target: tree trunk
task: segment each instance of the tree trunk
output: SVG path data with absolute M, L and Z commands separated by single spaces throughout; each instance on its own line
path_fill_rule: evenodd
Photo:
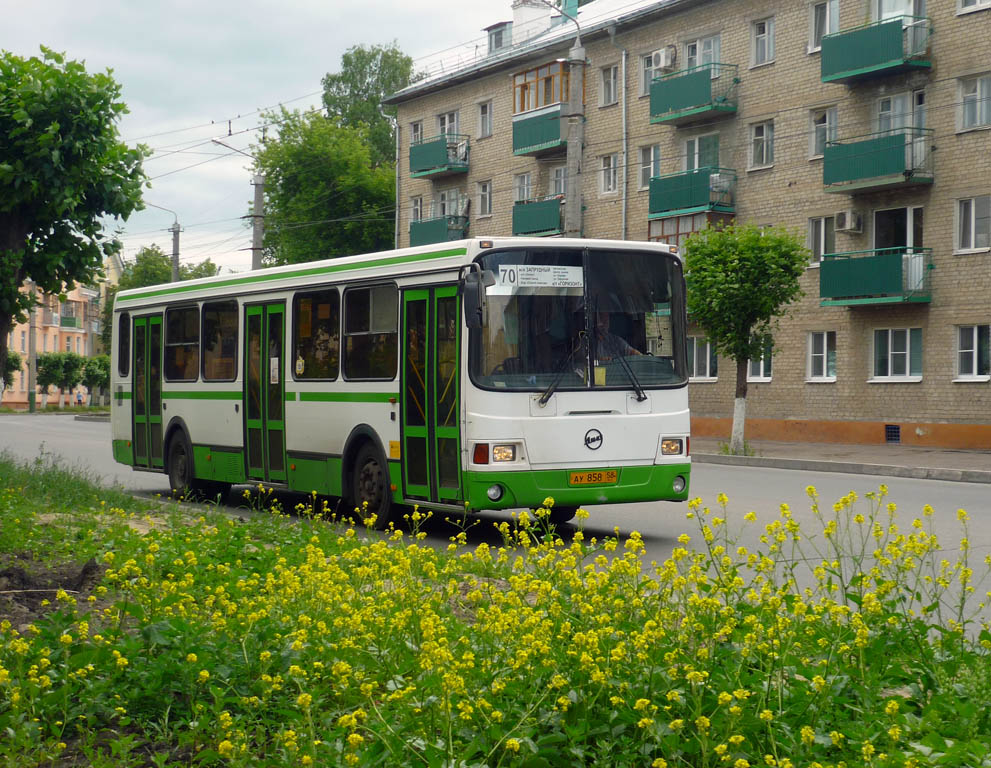
M 58 406 L 61 411 L 65 406 L 65 402 L 64 398 L 65 392 L 64 388 L 59 387 L 59 391 L 58 398 Z
M 744 438 L 746 409 L 748 360 L 743 360 L 737 360 L 736 381 L 732 431 L 729 448 L 730 453 L 736 455 L 743 455 L 745 444 Z
M 49 395 L 48 387 L 47 386 L 42 389 L 42 401 L 41 406 L 42 410 L 46 409 Z

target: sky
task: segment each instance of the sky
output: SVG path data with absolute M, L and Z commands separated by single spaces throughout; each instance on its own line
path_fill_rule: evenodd
M 112 69 L 130 111 L 119 123 L 120 136 L 129 144 L 143 143 L 155 151 L 143 166 L 152 183 L 143 196 L 149 207 L 120 223 L 124 258 L 129 261 L 141 247 L 157 243 L 167 254 L 173 250 L 170 228 L 177 219 L 180 225 L 180 261 L 195 264 L 208 257 L 225 272 L 250 270 L 251 231 L 245 217 L 252 199 L 251 158 L 210 142 L 216 137 L 234 149 L 248 152 L 257 138 L 261 110 L 283 106 L 304 110 L 319 105 L 322 75 L 339 70 L 341 55 L 352 45 L 396 44 L 415 60 L 416 69 L 435 72 L 439 66 L 451 67 L 475 50 L 486 51 L 485 26 L 512 18 L 511 0 L 462 0 L 454 5 L 420 0 L 287 0 L 277 4 L 251 0 L 0 0 L 0 49 L 24 56 L 38 55 L 43 45 L 85 62 L 89 72 Z

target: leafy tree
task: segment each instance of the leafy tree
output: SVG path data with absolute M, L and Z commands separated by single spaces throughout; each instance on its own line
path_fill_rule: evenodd
M 119 240 L 104 233 L 105 218 L 126 218 L 141 205 L 141 189 L 146 179 L 141 164 L 148 151 L 143 147 L 130 148 L 120 140 L 117 122 L 127 110 L 120 98 L 120 88 L 109 72 L 88 74 L 83 64 L 43 47 L 41 57 L 25 58 L 0 50 L 0 370 L 4 369 L 9 331 L 15 320 L 24 321 L 35 297 L 20 290 L 26 280 L 33 280 L 44 293 L 59 294 L 77 281 L 88 281 L 99 273 L 104 257 L 120 249 Z
M 7 388 L 13 386 L 13 378 L 16 373 L 21 370 L 22 362 L 20 355 L 15 350 L 8 350 L 8 354 L 4 366 L 0 371 L 0 402 L 2 402 L 3 391 Z
M 94 394 L 101 393 L 110 386 L 110 356 L 105 354 L 85 359 L 82 375 L 82 382 L 87 388 L 90 394 L 90 405 L 94 404 Z
M 385 97 L 402 89 L 418 78 L 413 72 L 413 60 L 393 42 L 389 45 L 352 46 L 341 57 L 341 72 L 325 74 L 322 83 L 324 89 L 323 100 L 329 118 L 338 120 L 341 125 L 356 128 L 367 127 L 373 165 L 393 165 L 395 158 L 395 143 L 391 124 L 379 111 Z M 388 114 L 395 118 L 396 107 L 383 107 Z
M 41 388 L 42 398 L 41 408 L 47 407 L 47 401 L 50 387 L 57 386 L 62 376 L 62 368 L 64 364 L 64 353 L 52 352 L 39 355 L 36 361 L 36 383 Z
M 689 287 L 687 305 L 689 316 L 704 332 L 717 352 L 736 361 L 736 387 L 730 453 L 743 453 L 748 361 L 759 358 L 772 348 L 772 330 L 788 305 L 802 295 L 799 279 L 808 263 L 809 255 L 798 236 L 781 229 L 765 228 L 747 224 L 706 230 L 693 234 L 686 242 L 686 274 Z
M 58 353 L 63 359 L 59 371 L 59 377 L 56 383 L 59 388 L 59 407 L 64 408 L 64 398 L 67 392 L 71 396 L 71 391 L 81 383 L 86 358 L 81 355 L 71 352 Z
M 278 137 L 254 148 L 260 171 L 266 176 L 266 204 L 265 261 L 270 264 L 291 264 L 391 248 L 393 244 L 394 176 L 392 167 L 371 165 L 366 129 L 344 126 L 319 114 L 307 114 L 283 109 L 280 114 L 266 117 L 280 121 Z

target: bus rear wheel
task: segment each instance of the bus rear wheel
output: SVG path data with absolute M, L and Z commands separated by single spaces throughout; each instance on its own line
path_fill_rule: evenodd
M 176 434 L 170 441 L 167 455 L 169 484 L 174 495 L 187 495 L 193 488 L 192 457 L 185 438 L 183 434 Z
M 375 516 L 374 528 L 384 529 L 388 526 L 392 505 L 391 491 L 389 481 L 388 469 L 379 452 L 372 444 L 366 443 L 359 450 L 354 464 L 351 487 L 351 501 L 362 521 Z
M 578 507 L 572 506 L 555 507 L 550 508 L 549 521 L 556 526 L 570 522 L 576 515 Z

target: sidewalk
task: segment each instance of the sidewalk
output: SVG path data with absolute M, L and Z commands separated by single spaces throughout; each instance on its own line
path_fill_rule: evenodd
M 756 466 L 813 471 L 824 471 L 939 480 L 991 483 L 991 447 L 986 451 L 971 451 L 905 446 L 897 444 L 861 445 L 826 443 L 801 443 L 766 441 L 747 441 L 755 454 L 751 456 L 733 456 L 720 453 L 720 444 L 727 444 L 728 440 L 691 437 L 692 462 L 744 466 Z

